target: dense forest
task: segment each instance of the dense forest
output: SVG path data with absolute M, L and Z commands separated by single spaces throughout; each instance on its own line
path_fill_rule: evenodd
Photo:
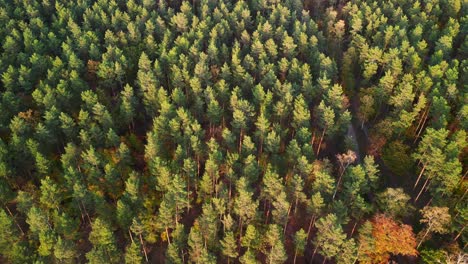
M 270 263 L 467 263 L 468 172 L 468 2 L 464 0 L 169 0 L 0 0 L 0 263 L 200 263 Z

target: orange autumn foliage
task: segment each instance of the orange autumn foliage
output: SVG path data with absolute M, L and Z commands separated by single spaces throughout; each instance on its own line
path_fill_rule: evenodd
M 360 254 L 364 255 L 363 259 L 367 259 L 366 263 L 387 263 L 391 255 L 396 255 L 417 256 L 418 252 L 416 249 L 416 240 L 411 226 L 397 223 L 392 219 L 384 215 L 376 215 L 372 221 L 372 239 L 363 239 L 361 242 L 361 250 Z

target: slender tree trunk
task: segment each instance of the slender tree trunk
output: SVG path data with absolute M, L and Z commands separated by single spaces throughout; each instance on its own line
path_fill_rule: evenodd
M 229 187 L 228 200 L 228 204 L 230 204 L 232 193 L 232 183 L 233 182 L 229 181 Z M 230 209 L 229 207 L 231 206 L 228 206 L 228 211 L 230 214 Z
M 358 220 L 356 220 L 353 227 L 350 235 L 351 238 L 353 234 L 354 234 L 356 226 L 357 226 L 358 222 Z
M 431 226 L 431 224 L 427 229 L 425 233 L 418 244 L 416 248 L 417 250 L 423 242 L 425 237 L 426 237 L 430 230 Z
M 315 142 L 316 132 L 315 130 L 314 130 L 311 140 L 311 145 L 313 149 L 313 147 Z
M 148 262 L 148 258 L 145 246 L 144 245 L 141 233 L 139 235 L 140 242 L 142 246 L 144 253 L 146 261 L 147 262 Z M 169 241 L 169 238 L 168 239 Z
M 359 254 L 361 246 L 361 244 L 360 244 L 357 250 L 356 257 L 353 262 L 353 264 L 355 264 L 359 258 Z
M 242 235 L 243 221 L 241 217 L 240 216 L 239 227 L 239 247 L 240 245 L 240 244 L 242 240 Z
M 428 118 L 429 113 L 429 109 L 428 109 L 427 113 L 424 118 L 423 122 L 418 133 L 417 134 L 413 143 L 415 143 L 419 137 L 421 133 L 424 130 L 424 126 Z
M 458 239 L 461 235 L 466 227 L 467 224 L 465 223 L 462 229 L 461 229 L 453 240 L 454 242 L 458 240 Z
M 285 223 L 284 230 L 284 235 L 286 234 L 287 224 L 288 226 L 290 212 L 292 207 L 292 205 L 291 205 L 288 210 L 288 211 Z
M 294 264 L 296 263 L 297 253 L 297 248 L 295 251 L 293 263 Z
M 240 130 L 239 143 L 239 148 L 238 153 L 241 154 L 242 142 L 243 133 L 243 129 Z
M 167 240 L 169 245 L 171 244 L 170 238 L 169 235 L 168 227 L 166 226 L 165 228 Z
M 425 182 L 423 186 L 415 199 L 416 202 L 418 200 L 420 196 L 423 192 L 427 185 L 430 179 L 429 177 L 428 177 Z
M 83 209 L 84 210 L 89 222 L 89 224 L 91 224 L 91 220 L 86 208 L 83 202 L 84 201 L 80 201 L 82 205 Z
M 313 254 L 311 258 L 311 264 L 316 254 L 318 247 L 317 245 L 314 250 Z
M 457 205 L 458 205 L 459 202 L 463 200 L 466 195 L 466 194 L 468 191 L 468 189 L 466 189 L 464 193 L 460 199 L 458 199 L 458 201 L 454 204 Z
M 22 235 L 24 235 L 24 231 L 23 230 L 19 224 L 16 220 L 12 213 L 8 207 L 8 206 L 5 205 L 5 207 L 7 210 L 12 219 L 15 223 L 19 229 Z
M 78 205 L 81 215 L 82 221 L 85 222 L 85 217 L 82 209 L 80 203 L 78 203 Z
M 133 236 L 130 229 L 129 228 L 128 232 L 130 236 L 132 243 L 134 243 Z
M 420 179 L 424 172 L 426 168 L 426 165 L 423 165 L 423 167 L 417 179 L 417 180 L 414 185 L 413 190 L 415 189 L 415 188 L 418 184 L 420 180 Z
M 343 175 L 346 169 L 347 168 L 343 168 L 342 174 L 341 172 L 339 179 L 338 180 L 338 181 L 335 191 L 333 195 L 332 200 L 334 200 L 340 185 L 342 178 Z
M 326 128 L 325 128 L 322 133 L 319 143 L 317 150 L 317 151 L 316 155 L 318 156 L 320 152 L 321 145 L 326 131 Z
M 296 197 L 295 202 L 294 211 L 294 215 L 296 215 L 298 204 L 298 197 Z
M 191 176 L 187 175 L 187 213 L 191 212 L 190 211 L 190 177 Z
M 415 136 L 418 130 L 419 130 L 421 123 L 422 125 L 422 121 L 423 121 L 427 111 L 429 110 L 429 108 L 428 106 L 425 110 L 424 108 L 423 115 L 421 117 L 415 130 L 415 134 L 414 132 Z
M 307 235 L 307 239 L 309 239 L 311 230 L 316 218 L 315 214 L 311 219 L 309 223 L 309 225 Z

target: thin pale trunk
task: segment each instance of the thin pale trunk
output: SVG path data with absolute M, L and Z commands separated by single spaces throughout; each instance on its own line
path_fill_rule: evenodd
M 240 218 L 239 225 L 239 247 L 240 245 L 240 244 L 242 240 L 242 234 L 243 222 L 242 218 Z
M 325 263 L 327 259 L 324 257 L 324 259 L 322 263 L 323 264 Z
M 418 133 L 417 134 L 413 143 L 415 143 L 419 137 L 424 128 L 424 126 L 428 118 L 429 114 L 429 108 L 425 117 Z
M 333 195 L 332 200 L 334 200 L 340 185 L 342 178 L 343 175 L 346 168 L 344 168 L 342 173 L 340 175 L 335 191 Z
M 421 239 L 421 240 L 418 244 L 416 248 L 418 249 L 423 242 L 425 237 L 426 237 L 430 230 L 430 227 L 432 226 L 429 226 L 426 231 L 422 238 Z
M 360 244 L 357 250 L 356 257 L 353 262 L 353 264 L 355 264 L 359 258 L 359 254 L 362 244 Z
M 243 132 L 242 128 L 240 131 L 239 142 L 239 146 L 238 153 L 241 154 L 242 142 Z
M 310 235 L 311 229 L 315 221 L 316 217 L 315 214 L 311 219 L 309 223 L 309 225 L 307 235 L 307 239 L 309 239 Z
M 325 128 L 322 133 L 319 143 L 317 150 L 317 151 L 316 155 L 318 156 L 320 152 L 321 145 L 326 131 L 326 128 Z
M 293 264 L 297 263 L 296 262 L 297 254 L 297 248 L 295 251 Z
M 464 193 L 460 199 L 454 204 L 457 205 L 458 205 L 459 202 L 463 200 L 466 195 L 466 194 L 468 191 L 468 189 L 466 189 Z
M 462 229 L 458 232 L 457 236 L 453 239 L 454 242 L 458 240 L 458 239 L 461 235 L 466 227 L 466 224 L 465 224 Z
M 420 196 L 423 192 L 427 185 L 430 179 L 429 177 L 428 177 L 425 182 L 423 186 L 415 199 L 416 202 L 418 200 Z
M 413 191 L 418 184 L 421 178 L 421 177 L 423 174 L 426 168 L 426 165 L 424 165 L 419 175 L 415 184 L 414 183 Z
M 85 222 L 85 217 L 82 209 L 80 203 L 78 203 L 78 205 L 81 215 L 82 221 Z
M 83 202 L 81 201 L 80 201 L 82 205 L 83 209 L 84 210 L 90 224 L 91 224 L 91 220 L 86 208 Z
M 298 204 L 298 197 L 296 197 L 295 202 L 294 211 L 294 215 L 296 215 Z
M 293 205 L 291 205 L 288 210 L 288 212 L 285 223 L 284 230 L 284 235 L 286 234 L 287 224 L 288 226 L 289 217 L 292 206 Z
M 200 175 L 200 158 L 198 153 L 197 155 L 197 177 L 201 176 Z
M 353 227 L 351 232 L 350 237 L 352 237 L 355 231 L 356 226 L 357 226 L 358 221 L 357 219 Z
M 229 187 L 228 200 L 228 204 L 230 204 L 232 193 L 232 183 L 233 182 L 229 181 Z M 230 209 L 228 209 L 229 214 L 230 213 Z M 230 206 L 227 207 L 230 208 Z
M 421 123 L 422 125 L 422 121 L 423 121 L 427 111 L 429 110 L 429 107 L 425 108 L 427 109 L 424 109 L 423 115 L 421 117 L 418 123 L 418 125 L 415 130 L 415 136 L 418 130 L 419 130 Z
M 130 229 L 129 228 L 128 232 L 130 236 L 132 243 L 134 243 L 133 235 L 132 234 Z
M 431 203 L 433 199 L 432 197 L 426 204 L 425 206 L 429 206 Z
M 148 262 L 148 258 L 145 246 L 144 245 L 141 233 L 139 235 L 140 242 L 142 246 L 146 261 L 147 262 Z
M 318 247 L 317 245 L 314 250 L 313 254 L 311 258 L 311 264 L 316 254 Z
M 187 213 L 191 212 L 190 211 L 190 177 L 191 176 L 187 175 Z
M 19 224 L 16 220 L 12 213 L 8 207 L 8 206 L 5 205 L 5 207 L 7 210 L 12 219 L 15 223 L 21 232 L 22 235 L 24 235 L 24 231 L 23 230 Z
M 169 245 L 171 244 L 170 238 L 169 235 L 168 227 L 166 226 L 165 228 L 167 240 Z

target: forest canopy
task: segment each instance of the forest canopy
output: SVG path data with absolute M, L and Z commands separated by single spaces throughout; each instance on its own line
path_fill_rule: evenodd
M 468 2 L 461 0 L 191 0 L 77 0 L 0 0 L 0 263 L 240 263 L 244 264 L 265 263 L 467 263 L 468 183 L 467 176 L 468 82 Z

